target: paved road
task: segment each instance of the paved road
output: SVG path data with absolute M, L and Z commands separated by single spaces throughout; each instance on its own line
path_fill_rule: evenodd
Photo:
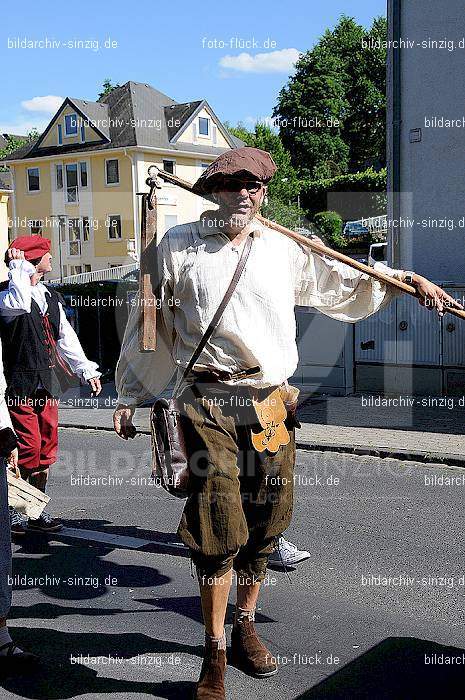
M 270 570 L 257 619 L 260 633 L 281 664 L 279 675 L 266 681 L 253 680 L 230 666 L 227 675 L 229 698 L 292 700 L 299 698 L 365 699 L 462 697 L 449 689 L 456 675 L 463 676 L 462 668 L 426 661 L 463 660 L 465 569 L 463 551 L 465 470 L 375 458 L 300 451 L 297 459 L 295 517 L 288 537 L 312 551 L 312 558 L 289 576 Z M 143 483 L 149 462 L 146 436 L 126 445 L 108 433 L 67 429 L 61 431 L 61 456 L 52 480 L 53 512 L 66 520 L 67 534 L 47 541 L 36 535 L 14 547 L 15 594 L 11 622 L 16 640 L 50 659 L 40 678 L 4 681 L 1 697 L 113 699 L 190 697 L 200 664 L 202 633 L 195 581 L 191 578 L 189 562 L 173 537 L 182 503 Z M 85 476 L 101 481 L 87 486 Z

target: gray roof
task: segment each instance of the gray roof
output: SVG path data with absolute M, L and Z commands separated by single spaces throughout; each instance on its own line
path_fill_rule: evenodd
M 0 172 L 0 190 L 11 190 L 13 189 L 12 185 L 12 181 L 11 174 L 8 172 Z
M 97 102 L 93 102 L 69 98 L 65 102 L 71 103 L 83 114 L 98 125 L 102 119 L 106 119 L 109 125 L 101 124 L 102 140 L 96 143 L 84 144 L 79 143 L 45 148 L 36 148 L 41 139 L 18 149 L 7 157 L 0 160 L 13 160 L 76 152 L 96 151 L 122 147 L 136 146 L 205 153 L 215 156 L 224 152 L 225 148 L 214 147 L 185 143 L 179 144 L 170 142 L 202 104 L 208 104 L 203 100 L 186 103 L 179 103 L 147 84 L 129 81 L 123 85 L 114 89 Z M 225 131 L 233 148 L 243 145 L 241 141 Z
M 27 136 L 23 135 L 20 135 L 5 133 L 1 134 L 0 135 L 0 149 L 4 148 L 8 145 L 8 141 L 12 139 L 19 140 L 27 140 Z

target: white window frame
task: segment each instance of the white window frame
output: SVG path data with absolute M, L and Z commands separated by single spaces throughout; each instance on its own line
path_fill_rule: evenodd
M 201 138 L 206 139 L 210 139 L 211 137 L 211 125 L 210 127 L 211 118 L 209 117 L 205 117 L 199 116 L 198 119 L 198 137 Z M 208 133 L 206 134 L 202 134 L 200 130 L 200 120 L 203 119 L 207 121 L 208 129 Z
M 38 225 L 37 226 L 37 221 L 42 221 L 39 219 L 37 220 L 33 219 L 29 219 L 28 221 L 29 231 L 30 235 L 36 235 L 43 236 L 43 222 Z M 39 229 L 39 231 L 33 232 L 33 228 Z
M 79 162 L 64 163 L 64 170 L 65 178 L 64 176 L 65 188 L 65 200 L 66 204 L 74 205 L 79 203 L 80 178 L 80 173 Z M 71 202 L 68 198 L 68 192 L 69 188 L 68 184 L 67 171 L 68 166 L 73 166 L 74 164 L 76 167 L 76 200 Z
M 91 236 L 91 217 L 87 215 L 85 215 L 81 217 L 81 221 L 82 241 L 83 243 L 87 243 L 90 242 Z M 84 219 L 88 219 L 88 236 L 86 240 L 85 234 L 85 230 Z
M 64 123 L 64 135 L 63 133 L 64 138 L 70 138 L 74 137 L 79 136 L 79 122 L 77 113 L 73 113 L 65 115 L 64 115 L 63 119 Z M 68 133 L 66 127 L 67 121 L 67 117 L 72 117 L 75 116 L 76 118 L 76 132 L 74 133 Z
M 107 232 L 107 240 L 113 242 L 118 241 L 122 241 L 123 239 L 123 220 L 121 214 L 111 214 L 113 215 L 108 214 L 106 218 L 106 221 L 108 221 Z M 110 237 L 110 220 L 113 218 L 117 218 L 115 217 L 119 217 L 120 222 L 120 226 L 121 236 L 119 237 Z
M 31 166 L 33 167 L 28 167 L 26 170 L 26 191 L 30 194 L 37 194 L 41 192 L 41 184 L 40 171 L 40 167 L 36 166 Z M 35 189 L 31 190 L 29 186 L 30 183 L 29 178 L 29 171 L 31 171 L 32 170 L 37 170 L 38 172 L 39 185 L 39 189 Z
M 62 192 L 64 189 L 64 168 L 62 163 L 56 163 L 55 166 L 55 188 L 57 192 Z M 60 168 L 61 170 L 61 187 L 58 186 L 58 172 Z
M 173 164 L 173 174 L 176 175 L 176 173 L 177 163 L 175 158 L 163 158 L 162 161 L 162 168 L 164 171 L 164 163 L 167 162 L 172 162 Z M 167 184 L 171 184 L 169 183 L 164 183 Z
M 82 219 L 81 217 L 67 217 L 67 247 L 68 257 L 72 258 L 76 258 L 81 256 L 82 252 L 82 236 L 83 232 Z M 79 238 L 71 241 L 70 235 L 71 231 L 69 223 L 72 220 L 78 222 Z M 71 243 L 78 244 L 77 247 L 79 251 L 78 253 L 71 253 Z
M 119 158 L 107 158 L 109 159 L 105 159 L 105 185 L 108 187 L 112 187 L 119 186 L 120 184 L 120 173 L 119 162 Z M 118 181 L 114 183 L 109 183 L 107 180 L 108 171 L 107 170 L 107 164 L 109 161 L 113 161 L 116 160 L 118 164 Z
M 89 165 L 87 161 L 78 161 L 78 179 L 79 187 L 83 189 L 84 189 L 88 188 L 89 184 L 89 169 L 88 165 Z M 81 164 L 85 164 L 86 169 L 87 183 L 86 185 L 82 185 L 81 170 Z

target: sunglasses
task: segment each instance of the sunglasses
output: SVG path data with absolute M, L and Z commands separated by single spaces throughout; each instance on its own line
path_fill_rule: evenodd
M 245 188 L 249 194 L 255 194 L 259 192 L 263 186 L 262 182 L 254 180 L 244 180 L 236 178 L 223 178 L 217 189 L 225 190 L 231 192 L 239 192 Z

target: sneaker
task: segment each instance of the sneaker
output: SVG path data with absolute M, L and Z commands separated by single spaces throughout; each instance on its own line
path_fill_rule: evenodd
M 29 519 L 28 524 L 28 529 L 37 531 L 46 532 L 55 532 L 61 530 L 63 526 L 59 520 L 50 516 L 46 511 L 43 511 L 41 515 L 38 519 Z
M 303 550 L 299 550 L 297 546 L 286 540 L 283 536 L 279 536 L 276 548 L 269 558 L 269 564 L 276 568 L 284 569 L 287 567 L 291 567 L 310 558 L 311 554 L 307 551 Z
M 20 513 L 10 506 L 9 509 L 10 521 L 11 535 L 23 535 L 26 533 L 27 525 L 27 519 Z

